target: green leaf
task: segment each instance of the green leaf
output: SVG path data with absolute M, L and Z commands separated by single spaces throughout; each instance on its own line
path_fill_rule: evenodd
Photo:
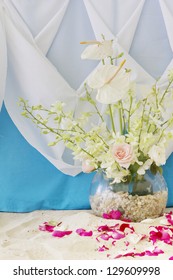
M 151 173 L 154 175 L 156 175 L 156 174 L 158 170 L 158 168 L 155 163 L 152 163 L 151 167 L 150 168 Z
M 29 117 L 27 115 L 27 111 L 23 111 L 21 114 L 22 116 L 27 117 Z
M 52 142 L 48 143 L 48 146 L 54 146 L 58 143 L 56 142 Z

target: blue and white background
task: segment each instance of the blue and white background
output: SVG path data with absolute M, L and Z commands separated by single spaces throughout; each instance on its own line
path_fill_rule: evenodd
M 160 77 L 163 84 L 168 69 L 172 68 L 173 48 L 173 0 L 39 0 L 0 0 L 0 107 L 2 103 L 0 115 L 0 211 L 25 212 L 37 209 L 86 209 L 90 207 L 88 198 L 90 183 L 94 174 L 81 174 L 81 167 L 74 164 L 69 157 L 67 152 L 62 145 L 50 148 L 46 146 L 50 140 L 50 136 L 44 136 L 27 120 L 21 117 L 17 103 L 20 96 L 29 100 L 33 104 L 41 103 L 48 105 L 60 99 L 66 102 L 70 108 L 80 109 L 78 102 L 78 97 L 82 91 L 82 85 L 88 74 L 96 67 L 97 63 L 92 61 L 81 61 L 80 55 L 84 48 L 78 42 L 86 40 L 99 39 L 102 33 L 109 39 L 116 38 L 119 51 L 124 51 L 127 58 L 127 65 L 137 73 L 137 84 L 141 85 L 154 83 L 155 79 Z M 168 206 L 173 206 L 173 156 L 170 149 L 168 159 L 164 169 L 164 174 L 169 190 Z

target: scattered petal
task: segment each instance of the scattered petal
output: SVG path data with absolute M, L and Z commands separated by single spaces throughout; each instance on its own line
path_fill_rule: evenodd
M 101 252 L 108 250 L 110 249 L 104 245 L 103 246 L 98 248 L 98 251 Z
M 102 217 L 106 219 L 118 219 L 116 220 L 120 219 L 121 215 L 122 217 L 122 213 L 118 210 L 112 210 L 108 213 L 103 213 Z
M 40 231 L 44 231 L 53 232 L 55 227 L 55 225 L 51 225 L 47 222 L 46 221 L 43 225 L 39 225 L 39 229 Z
M 116 258 L 125 257 L 132 256 L 130 257 L 141 256 L 139 257 L 146 256 L 158 256 L 159 254 L 163 254 L 164 252 L 164 251 L 156 247 L 152 250 L 153 251 L 148 250 L 141 252 L 137 253 L 133 252 L 129 252 L 124 254 L 120 254 L 115 257 Z
M 129 241 L 124 241 L 125 245 L 125 246 L 129 246 L 130 245 Z
M 122 225 L 121 223 L 119 230 L 123 232 L 124 232 L 127 228 L 131 230 L 131 232 L 134 232 L 134 229 L 130 224 L 124 223 Z
M 173 260 L 173 256 L 172 255 L 169 259 L 169 260 Z
M 110 227 L 107 225 L 102 225 L 104 226 L 99 226 L 97 230 L 100 232 L 102 231 L 106 232 L 104 231 L 108 232 L 106 231 L 112 231 L 112 228 L 114 227 Z
M 170 225 L 173 225 L 173 218 L 172 211 L 168 213 L 165 215 L 165 216 L 167 220 Z
M 127 252 L 129 253 L 121 254 L 117 255 L 115 258 L 115 259 L 123 257 L 128 257 L 129 256 L 134 257 L 134 254 L 136 253 L 132 252 Z
M 92 236 L 93 234 L 93 232 L 92 231 L 88 231 L 88 232 L 84 229 L 80 228 L 76 230 L 76 233 L 81 236 Z
M 55 230 L 54 232 L 53 230 L 52 236 L 61 238 L 67 235 L 69 235 L 73 232 L 71 231 L 63 231 Z
M 107 241 L 108 240 L 111 238 L 112 238 L 109 234 L 105 233 L 101 234 L 97 237 L 101 237 L 100 238 Z
M 155 226 L 157 227 L 151 227 L 154 229 L 148 233 L 150 234 L 149 238 L 153 243 L 154 245 L 159 239 L 159 241 L 163 241 L 164 243 L 172 245 L 173 243 L 173 238 L 171 230 L 167 227 L 159 226 Z
M 115 240 L 117 240 L 121 239 L 125 237 L 125 236 L 124 232 L 122 235 L 122 232 L 116 231 L 113 232 L 111 237 Z
M 165 252 L 157 247 L 155 247 L 153 251 L 146 250 L 145 253 L 145 255 L 150 256 L 159 256 L 157 255 L 162 254 Z

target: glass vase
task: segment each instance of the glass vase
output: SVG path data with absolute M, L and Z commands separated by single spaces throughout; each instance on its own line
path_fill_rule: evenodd
M 121 219 L 127 219 L 133 222 L 139 222 L 145 219 L 150 218 L 156 218 L 163 215 L 164 211 L 166 207 L 168 195 L 168 191 L 166 183 L 163 176 L 158 172 L 154 175 L 148 170 L 142 178 L 136 182 L 126 183 L 117 183 L 111 184 L 111 180 L 107 178 L 103 171 L 99 169 L 96 173 L 91 183 L 90 190 L 90 203 L 92 211 L 98 216 L 103 216 L 103 214 L 109 214 L 112 210 L 116 211 L 117 210 L 121 212 Z

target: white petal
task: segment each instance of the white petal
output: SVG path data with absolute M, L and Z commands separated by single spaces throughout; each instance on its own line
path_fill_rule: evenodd
M 91 59 L 100 60 L 113 55 L 112 40 L 106 40 L 104 41 L 99 43 L 101 44 L 93 44 L 86 47 L 81 56 L 82 59 Z
M 127 92 L 129 88 L 129 81 L 128 77 L 124 77 L 124 81 L 123 83 L 123 79 L 119 79 L 118 74 L 111 83 L 107 84 L 106 84 L 98 90 L 98 93 L 96 97 L 97 101 L 104 104 L 113 104 L 117 102 L 123 98 Z
M 111 65 L 105 65 L 96 69 L 88 78 L 87 82 L 90 87 L 94 89 L 98 89 L 102 87 L 107 81 L 109 81 L 116 72 L 118 68 L 117 66 Z

